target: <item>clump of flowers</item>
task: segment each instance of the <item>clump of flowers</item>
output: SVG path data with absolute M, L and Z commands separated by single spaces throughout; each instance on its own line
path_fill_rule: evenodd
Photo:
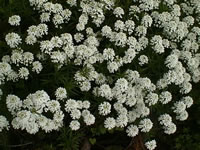
M 37 90 L 26 93 L 26 98 L 20 98 L 20 95 L 15 94 L 15 90 L 10 92 L 6 97 L 5 103 L 13 118 L 7 121 L 6 116 L 0 116 L 0 131 L 11 128 L 25 130 L 31 134 L 35 134 L 41 130 L 47 133 L 68 126 L 75 131 L 79 130 L 84 126 L 90 126 L 96 124 L 97 118 L 101 118 L 103 127 L 110 131 L 118 128 L 122 128 L 127 134 L 127 136 L 134 137 L 142 132 L 147 133 L 151 131 L 156 121 L 160 123 L 160 126 L 165 134 L 173 134 L 176 130 L 175 120 L 183 121 L 187 119 L 189 115 L 186 110 L 193 105 L 193 101 L 192 97 L 188 95 L 192 90 L 192 83 L 198 83 L 200 80 L 200 55 L 199 51 L 200 37 L 200 18 L 199 4 L 189 0 L 187 3 L 179 3 L 174 0 L 167 1 L 147 0 L 133 0 L 129 7 L 129 10 L 125 10 L 122 6 L 115 5 L 115 1 L 111 0 L 107 1 L 103 0 L 95 1 L 82 0 L 77 6 L 77 0 L 70 0 L 66 1 L 67 8 L 63 5 L 46 0 L 29 0 L 31 7 L 40 14 L 40 23 L 29 26 L 26 30 L 25 37 L 20 33 L 10 32 L 5 37 L 6 43 L 11 52 L 2 57 L 0 64 L 0 86 L 3 92 L 8 82 L 16 85 L 23 81 L 28 83 L 31 80 L 36 80 L 38 88 Z M 13 26 L 19 26 L 21 21 L 20 16 L 14 15 L 8 19 L 9 24 Z M 156 106 L 170 110 L 167 113 L 161 110 L 160 114 L 152 118 L 152 111 Z M 147 149 L 152 150 L 156 148 L 156 141 L 152 140 L 145 143 Z M 160 66 L 159 77 L 151 73 L 152 69 L 157 65 Z M 70 23 L 74 21 L 73 15 L 78 12 L 79 15 L 75 25 Z M 178 89 L 175 96 L 171 86 L 176 86 Z M 166 10 L 159 10 L 161 5 L 166 6 Z M 50 87 L 43 87 L 43 82 L 47 82 Z M 24 45 L 34 47 L 34 51 L 25 47 Z M 51 82 L 54 83 L 54 89 L 51 89 Z M 69 9 L 74 7 L 79 7 L 76 9 Z M 42 81 L 39 77 L 45 77 Z M 107 18 L 109 12 L 111 17 Z M 52 71 L 54 76 L 51 78 Z M 188 7 L 192 8 L 192 12 Z M 157 28 L 160 32 L 156 32 Z

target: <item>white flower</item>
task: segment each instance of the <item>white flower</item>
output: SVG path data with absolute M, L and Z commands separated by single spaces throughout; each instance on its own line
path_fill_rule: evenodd
M 90 102 L 86 100 L 87 101 L 83 101 L 82 104 L 82 108 L 87 109 L 91 108 L 90 107 Z
M 81 111 L 77 109 L 73 109 L 70 114 L 71 118 L 74 119 L 80 119 L 81 115 Z
M 82 23 L 78 23 L 76 26 L 77 31 L 79 31 L 79 32 L 84 30 L 85 29 L 85 25 Z
M 66 98 L 67 98 L 67 92 L 65 88 L 60 87 L 58 88 L 57 89 L 55 93 L 57 101 L 58 100 L 62 100 Z
M 138 59 L 139 61 L 139 65 L 141 65 L 141 66 L 148 63 L 148 57 L 145 55 L 141 55 Z
M 60 106 L 61 107 L 59 102 L 55 100 L 50 100 L 52 101 L 48 101 L 46 105 L 47 107 L 46 111 L 49 111 L 53 113 L 60 110 Z
M 26 44 L 31 45 L 35 44 L 37 42 L 37 38 L 33 35 L 28 35 L 25 40 Z
M 92 48 L 93 46 L 98 47 L 99 46 L 99 42 L 97 38 L 94 36 L 90 36 L 85 40 L 85 44 L 89 47 L 91 46 Z
M 132 20 L 127 20 L 125 23 L 125 25 L 126 29 L 124 30 L 128 31 L 128 33 L 129 35 L 133 33 L 135 26 L 135 22 Z
M 60 37 L 56 36 L 55 36 L 51 38 L 51 42 L 54 46 L 55 47 L 60 48 L 63 44 L 63 42 Z
M 186 96 L 182 98 L 181 101 L 183 101 L 183 103 L 187 106 L 185 107 L 190 108 L 192 106 L 193 102 L 193 101 L 192 97 L 188 96 Z
M 139 72 L 135 70 L 136 71 L 129 70 L 129 68 L 126 72 L 126 79 L 132 83 L 133 83 L 138 80 L 140 76 Z
M 54 7 L 54 4 L 51 2 L 46 2 L 44 5 L 44 10 L 47 11 L 51 11 L 49 12 L 53 11 Z
M 46 24 L 42 23 L 40 23 L 37 27 L 37 35 L 35 36 L 40 37 L 44 36 L 42 35 L 47 35 L 48 33 L 48 26 Z
M 65 1 L 72 7 L 72 6 L 76 6 L 77 4 L 77 0 L 69 0 Z
M 42 64 L 38 61 L 36 61 L 32 63 L 32 71 L 37 73 L 38 75 L 40 73 L 43 68 Z
M 64 9 L 61 13 L 62 17 L 65 19 L 65 23 L 67 23 L 70 19 L 70 17 L 72 13 L 69 9 Z
M 175 102 L 173 107 L 171 108 L 173 109 L 175 113 L 180 113 L 184 111 L 185 111 L 186 107 L 187 106 L 183 103 L 185 102 L 180 101 L 176 101 L 178 102 Z
M 123 31 L 125 26 L 124 22 L 120 20 L 117 20 L 114 25 L 115 27 L 115 31 Z
M 132 123 L 136 120 L 137 116 L 136 112 L 134 111 L 129 111 L 127 115 L 128 117 L 128 122 L 131 123 Z
M 159 120 L 161 125 L 168 126 L 172 123 L 172 117 L 168 114 L 162 114 L 164 115 L 159 115 L 161 116 L 157 119 Z
M 28 35 L 38 36 L 38 30 L 37 26 L 33 25 L 31 26 L 29 26 L 28 30 L 27 28 Z
M 108 102 L 104 102 L 102 103 L 98 106 L 99 114 L 104 116 L 107 115 L 111 112 L 111 104 Z
M 22 40 L 20 36 L 16 33 L 12 32 L 13 33 L 8 33 L 5 38 L 5 39 L 7 43 L 11 48 L 15 48 L 19 46 L 18 45 L 22 43 Z
M 147 28 L 141 25 L 139 26 L 138 26 L 135 30 L 138 36 L 146 36 L 147 32 Z
M 57 3 L 55 4 L 54 5 L 52 12 L 56 14 L 57 13 L 58 13 L 62 12 L 63 8 L 61 4 Z
M 83 110 L 81 115 L 84 117 L 90 114 L 90 111 L 86 109 Z
M 176 119 L 182 121 L 186 120 L 188 117 L 189 116 L 187 111 L 184 111 L 182 112 L 178 114 L 177 113 Z
M 117 17 L 122 18 L 122 15 L 124 15 L 124 10 L 120 7 L 116 7 L 113 12 L 113 14 Z
M 174 54 L 175 55 L 169 55 L 166 59 L 165 63 L 168 68 L 170 69 L 175 67 L 178 62 L 178 56 Z
M 145 102 L 148 103 L 149 106 L 155 105 L 158 101 L 158 95 L 155 93 L 149 93 L 146 97 L 146 98 Z
M 9 128 L 9 122 L 8 121 L 4 116 L 0 115 L 0 131 L 1 133 L 3 129 L 4 129 L 8 130 Z
M 184 94 L 188 94 L 192 89 L 192 84 L 189 82 L 184 82 L 179 86 L 181 87 L 180 92 L 180 93 Z
M 106 84 L 103 84 L 103 86 L 102 84 L 98 90 L 98 94 L 101 96 L 106 98 L 110 100 L 112 97 L 112 92 L 110 86 Z
M 162 104 L 166 104 L 170 102 L 172 99 L 172 94 L 171 93 L 167 91 L 163 91 L 160 95 L 160 99 L 159 100 Z
M 11 56 L 11 59 L 12 63 L 19 65 L 17 64 L 21 62 L 22 62 L 22 53 L 20 52 L 13 52 Z
M 95 119 L 94 115 L 90 114 L 83 116 L 84 120 L 85 124 L 86 122 L 86 125 L 90 126 L 88 125 L 91 125 L 95 123 Z
M 58 109 L 54 114 L 53 117 L 53 121 L 55 121 L 57 125 L 58 126 L 62 126 L 63 125 L 64 113 L 62 111 Z
M 155 140 L 153 140 L 146 142 L 145 145 L 148 150 L 153 150 L 157 147 L 156 142 Z
M 116 122 L 116 127 L 118 127 L 122 128 L 126 126 L 127 126 L 128 120 L 128 119 L 127 115 L 123 114 L 121 114 L 117 117 Z
M 65 108 L 66 112 L 70 112 L 75 109 L 78 108 L 78 104 L 76 100 L 70 99 L 66 101 Z
M 115 62 L 108 62 L 107 66 L 107 70 L 108 69 L 110 73 L 113 73 L 118 70 L 119 67 L 117 63 Z
M 50 50 L 51 52 L 54 47 L 52 43 L 50 43 L 52 42 L 47 40 L 45 41 L 41 41 L 40 44 L 40 48 L 42 52 L 49 54 L 50 52 Z
M 84 35 L 80 33 L 76 33 L 74 36 L 75 41 L 78 43 L 80 42 L 84 39 Z
M 10 73 L 12 69 L 11 68 L 10 64 L 9 64 L 5 62 L 0 62 L 0 70 L 1 74 L 2 74 L 6 75 Z
M 139 5 L 140 9 L 142 9 L 144 11 L 148 11 L 153 9 L 155 4 L 156 3 L 152 0 L 141 0 L 140 3 L 142 4 Z
M 176 125 L 174 123 L 170 123 L 168 126 L 164 126 L 164 133 L 169 134 L 169 135 L 175 133 L 176 131 Z
M 152 121 L 150 119 L 146 118 L 142 120 L 139 122 L 139 128 L 140 128 L 142 132 L 148 132 L 152 129 L 153 125 Z
M 104 60 L 108 60 L 113 61 L 115 54 L 114 50 L 111 48 L 106 48 L 108 49 L 104 49 L 103 54 Z
M 25 65 L 32 64 L 32 63 L 34 59 L 34 57 L 32 53 L 30 52 L 27 52 L 23 53 L 23 62 Z
M 38 120 L 38 124 L 42 129 L 46 124 L 48 119 L 44 116 L 42 115 L 40 115 L 37 120 Z
M 50 13 L 45 12 L 40 15 L 40 19 L 42 23 L 45 22 L 49 22 L 50 20 Z
M 11 95 L 11 94 L 7 96 L 6 101 L 7 106 L 8 110 L 12 113 L 20 110 L 22 106 L 22 102 L 19 97 L 18 97 L 14 95 Z
M 42 129 L 47 133 L 51 132 L 52 130 L 56 130 L 57 128 L 54 121 L 50 119 L 48 119 L 45 125 Z
M 19 26 L 20 24 L 21 19 L 19 15 L 14 15 L 10 17 L 9 18 L 8 23 L 13 26 Z
M 34 109 L 37 113 L 41 113 L 43 112 L 43 108 L 46 107 L 47 103 L 50 99 L 49 95 L 44 91 L 43 90 L 39 90 L 34 93 L 32 94 L 29 94 L 23 102 L 23 105 L 24 107 L 29 109 L 30 110 Z
M 120 78 L 116 81 L 115 86 L 115 87 L 120 89 L 122 93 L 123 92 L 126 90 L 127 90 L 128 87 L 128 83 L 126 79 L 124 78 Z
M 113 129 L 115 127 L 116 123 L 115 119 L 111 117 L 110 117 L 106 118 L 106 120 L 104 122 L 104 127 L 109 130 Z
M 126 132 L 129 137 L 136 137 L 134 136 L 138 135 L 139 131 L 138 127 L 135 125 L 131 125 L 127 127 Z
M 125 33 L 121 32 L 118 33 L 117 32 L 114 36 L 113 34 L 114 38 L 113 40 L 114 40 L 116 45 L 122 47 L 124 47 L 126 45 L 127 41 L 127 37 Z
M 53 22 L 55 25 L 55 27 L 59 27 L 57 26 L 61 24 L 64 23 L 64 19 L 61 15 L 57 14 L 55 14 L 52 20 L 53 20 Z
M 23 79 L 27 80 L 29 75 L 29 70 L 27 68 L 23 67 L 22 66 L 19 70 L 19 76 L 22 80 Z
M 152 16 L 146 15 L 142 18 L 141 23 L 142 25 L 146 27 L 151 27 L 153 21 L 151 17 Z
M 63 52 L 58 51 L 54 51 L 53 53 L 52 51 L 50 58 L 51 56 L 51 61 L 54 63 L 58 63 L 63 64 L 65 62 L 66 58 L 66 54 Z
M 75 131 L 79 129 L 80 127 L 80 123 L 76 120 L 72 120 L 70 123 L 69 127 L 73 130 Z
M 129 50 L 128 48 L 126 52 L 125 50 L 125 56 L 123 57 L 123 61 L 126 65 L 126 63 L 131 63 L 135 57 L 136 55 L 135 49 L 131 48 L 129 48 Z
M 89 91 L 91 88 L 91 83 L 89 81 L 85 81 L 81 83 L 81 88 L 80 86 L 81 91 Z
M 2 62 L 10 63 L 11 61 L 11 59 L 9 55 L 4 55 L 2 58 Z
M 105 26 L 101 29 L 102 35 L 108 38 L 110 38 L 112 34 L 112 30 L 111 27 L 110 27 L 106 25 L 107 26 Z

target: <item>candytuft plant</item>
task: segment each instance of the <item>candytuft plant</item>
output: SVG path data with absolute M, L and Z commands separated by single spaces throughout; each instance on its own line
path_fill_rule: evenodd
M 4 148 L 19 147 L 24 147 L 23 143 L 37 147 L 40 140 L 44 141 L 42 149 L 89 150 L 95 146 L 107 149 L 102 144 L 98 145 L 98 138 L 102 136 L 116 135 L 117 132 L 123 137 L 131 137 L 132 139 L 126 149 L 142 150 L 143 149 L 154 150 L 158 146 L 156 133 L 161 133 L 166 136 L 176 133 L 178 121 L 184 121 L 189 117 L 188 110 L 193 104 L 192 86 L 200 82 L 200 55 L 199 51 L 200 37 L 200 4 L 198 0 L 106 0 L 37 0 L 21 1 L 25 12 L 12 6 L 21 2 L 2 1 L 2 6 L 10 7 L 9 15 L 4 18 L 7 22 L 2 22 L 2 26 L 7 24 L 10 28 L 0 36 L 0 93 L 1 97 L 0 104 L 2 110 L 0 114 L 0 133 L 8 136 L 0 143 Z M 12 145 L 12 135 L 19 136 L 19 145 Z M 4 9 L 0 8 L 0 13 L 5 14 Z M 47 144 L 50 138 L 51 144 Z

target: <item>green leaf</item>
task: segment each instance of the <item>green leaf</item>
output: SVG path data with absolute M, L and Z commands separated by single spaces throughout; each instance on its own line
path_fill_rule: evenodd
M 90 143 L 93 145 L 96 143 L 96 138 L 89 138 Z

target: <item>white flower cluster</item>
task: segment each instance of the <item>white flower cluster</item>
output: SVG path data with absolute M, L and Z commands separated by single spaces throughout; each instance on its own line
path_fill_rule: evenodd
M 6 81 L 4 80 L 16 82 L 17 81 L 20 79 L 24 79 L 27 80 L 30 74 L 30 71 L 35 72 L 38 74 L 42 71 L 43 67 L 40 61 L 34 61 L 34 54 L 30 52 L 23 52 L 23 50 L 21 49 L 14 49 L 11 55 L 6 55 L 3 57 L 2 58 L 2 62 L 0 62 L 0 84 L 1 86 L 2 82 Z M 17 68 L 19 70 L 17 70 L 13 68 Z
M 173 107 L 172 108 L 176 114 L 176 119 L 182 121 L 186 120 L 188 117 L 188 111 L 187 113 L 186 108 L 190 108 L 191 107 L 193 103 L 193 99 L 189 96 L 187 96 L 183 97 L 180 101 L 175 102 Z
M 10 25 L 15 26 L 19 26 L 20 24 L 21 19 L 19 15 L 14 15 L 10 17 L 9 16 L 8 22 Z
M 7 43 L 10 47 L 11 48 L 17 48 L 19 45 L 20 44 L 22 43 L 22 40 L 20 36 L 16 33 L 12 32 L 13 33 L 8 33 L 5 38 L 5 39 Z
M 4 129 L 9 130 L 9 123 L 7 119 L 5 119 L 7 118 L 1 115 L 0 118 L 0 132 L 4 131 L 2 130 Z
M 42 38 L 43 36 L 48 34 L 48 26 L 46 24 L 42 23 L 38 25 L 37 26 L 33 25 L 28 28 L 27 31 L 28 34 L 25 40 L 26 44 L 30 45 L 34 45 L 37 41 L 37 38 Z
M 73 119 L 70 123 L 69 127 L 73 130 L 78 130 L 80 127 L 80 122 L 77 120 L 81 119 L 82 116 L 83 118 L 83 119 L 86 125 L 91 125 L 95 123 L 95 119 L 94 115 L 92 115 L 88 109 L 90 108 L 90 102 L 86 100 L 85 101 L 70 99 L 68 99 L 65 104 L 65 111 L 70 114 L 71 118 Z
M 95 106 L 97 111 L 93 112 L 89 105 L 93 104 L 92 100 L 80 100 L 80 98 L 70 98 L 70 94 L 64 87 L 58 87 L 55 92 L 55 100 L 50 100 L 49 95 L 45 91 L 41 90 L 29 95 L 23 100 L 13 94 L 6 95 L 6 103 L 8 110 L 14 118 L 11 123 L 13 128 L 25 130 L 31 134 L 35 134 L 41 129 L 47 132 L 59 129 L 64 124 L 63 120 L 67 113 L 70 117 L 69 126 L 72 130 L 77 130 L 81 128 L 82 121 L 88 126 L 95 123 L 95 119 L 101 116 L 104 120 L 104 127 L 109 130 L 116 128 L 124 128 L 128 136 L 134 137 L 141 132 L 150 132 L 154 124 L 151 120 L 150 114 L 155 105 L 163 107 L 169 104 L 172 108 L 170 110 L 176 114 L 176 119 L 182 121 L 187 119 L 188 115 L 186 109 L 190 107 L 193 103 L 193 99 L 188 95 L 192 89 L 192 82 L 198 83 L 200 80 L 200 55 L 199 51 L 200 37 L 200 17 L 193 16 L 200 16 L 200 7 L 198 2 L 194 0 L 179 4 L 179 2 L 174 0 L 164 0 L 161 5 L 166 5 L 167 11 L 159 11 L 161 1 L 155 0 L 133 0 L 134 4 L 129 7 L 127 15 L 125 9 L 116 5 L 114 0 L 106 0 L 94 1 L 82 0 L 78 3 L 77 0 L 69 0 L 66 2 L 67 8 L 58 3 L 54 3 L 47 0 L 29 0 L 30 4 L 40 15 L 40 23 L 37 25 L 32 25 L 28 28 L 24 43 L 18 33 L 13 32 L 9 33 L 5 36 L 5 41 L 12 51 L 10 55 L 3 56 L 0 65 L 0 85 L 6 84 L 7 81 L 12 81 L 17 83 L 18 79 L 25 80 L 29 79 L 34 71 L 37 74 L 43 73 L 43 64 L 52 63 L 58 71 L 63 68 L 67 70 L 69 65 L 74 71 L 72 75 L 73 79 L 80 91 L 84 94 L 92 96 L 99 101 Z M 158 119 L 166 134 L 173 134 L 176 130 L 176 126 L 172 121 L 172 117 L 168 114 L 161 114 Z M 143 74 L 151 64 L 158 65 L 153 62 L 158 59 L 164 62 L 162 68 L 165 72 L 159 72 L 159 79 L 156 81 L 146 76 L 150 75 L 152 78 L 152 74 Z M 5 128 L 8 129 L 9 125 L 5 117 L 0 117 L 0 131 Z M 13 16 L 9 18 L 10 25 L 19 25 L 20 17 Z M 145 143 L 147 149 L 152 150 L 156 148 L 156 141 L 153 140 Z M 181 98 L 177 100 L 172 91 L 171 86 L 176 86 L 179 91 L 177 91 Z M 33 52 L 21 47 L 23 43 L 31 47 L 38 48 Z M 79 14 L 75 24 L 69 24 L 70 17 Z M 63 32 L 67 26 L 74 26 L 73 32 Z M 116 20 L 109 25 L 110 19 L 105 16 L 109 13 Z M 44 112 L 49 112 L 53 114 L 53 119 L 47 118 Z M 81 6 L 78 10 L 73 8 Z M 138 63 L 141 67 L 138 70 Z M 53 27 L 48 24 L 53 23 Z M 163 64 L 158 64 L 159 68 Z M 65 87 L 69 83 L 64 83 Z M 65 113 L 61 111 L 65 109 Z
M 157 147 L 156 142 L 155 140 L 152 140 L 147 142 L 146 141 L 145 146 L 146 146 L 148 150 L 153 150 Z
M 175 133 L 176 129 L 176 125 L 172 122 L 172 117 L 168 114 L 164 114 L 162 115 L 157 119 L 159 120 L 161 125 L 163 125 L 164 133 L 168 134 L 172 134 Z
M 55 100 L 50 100 L 49 96 L 46 92 L 42 90 L 43 91 L 37 91 L 33 94 L 29 94 L 24 100 L 20 100 L 20 98 L 14 95 L 8 95 L 6 99 L 6 102 L 8 110 L 12 113 L 13 117 L 13 119 L 11 123 L 14 129 L 18 129 L 25 130 L 30 134 L 34 134 L 38 132 L 40 128 L 46 132 L 47 133 L 52 131 L 53 130 L 58 130 L 59 128 L 63 126 L 63 121 L 64 115 L 62 111 L 61 112 L 61 107 L 59 102 Z M 49 118 L 44 115 L 45 112 L 51 112 L 53 115 L 53 119 Z

